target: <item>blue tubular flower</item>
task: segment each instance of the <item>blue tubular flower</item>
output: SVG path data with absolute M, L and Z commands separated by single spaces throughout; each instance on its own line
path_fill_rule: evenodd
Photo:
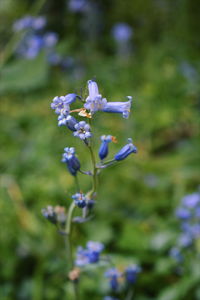
M 102 141 L 101 145 L 99 149 L 99 156 L 102 161 L 108 154 L 108 146 L 109 142 L 113 141 L 112 140 L 112 136 L 110 135 L 105 135 L 101 136 L 101 141 Z
M 122 114 L 124 118 L 128 118 L 129 116 L 132 100 L 132 97 L 130 96 L 128 96 L 129 101 L 125 102 L 107 102 L 104 106 L 102 110 L 105 112 L 114 113 L 120 113 Z
M 132 284 L 136 282 L 138 273 L 142 272 L 141 271 L 141 268 L 137 265 L 132 265 L 128 266 L 125 270 L 125 274 L 126 280 L 127 282 Z
M 76 176 L 77 171 L 80 169 L 80 163 L 78 159 L 75 155 L 75 149 L 72 147 L 68 147 L 64 148 L 65 153 L 64 153 L 62 158 L 62 162 L 66 163 L 69 171 L 72 174 L 70 175 Z
M 130 137 L 128 140 L 129 143 L 124 146 L 115 156 L 115 158 L 114 156 L 115 160 L 119 161 L 124 159 L 132 153 L 137 153 L 137 148 L 133 145 L 132 140 Z
M 121 272 L 120 272 L 115 268 L 112 268 L 108 269 L 105 273 L 105 277 L 109 278 L 109 282 L 110 288 L 114 291 L 116 291 L 118 289 L 119 285 L 119 280 L 117 279 L 122 276 Z
M 91 137 L 92 135 L 90 131 L 90 125 L 88 124 L 84 121 L 81 121 L 74 126 L 76 131 L 73 133 L 75 137 L 78 137 L 82 140 L 84 140 Z
M 97 83 L 95 81 L 91 80 L 89 80 L 88 83 L 89 96 L 86 98 L 86 102 L 84 105 L 84 107 L 88 110 L 90 110 L 91 114 L 93 114 L 97 111 L 102 110 L 105 105 L 107 102 L 107 101 L 104 97 L 103 99 L 100 93 L 99 95 L 98 87 Z
M 77 194 L 72 195 L 72 198 L 77 206 L 80 208 L 84 208 L 86 205 L 86 196 L 84 194 L 80 193 L 75 193 Z

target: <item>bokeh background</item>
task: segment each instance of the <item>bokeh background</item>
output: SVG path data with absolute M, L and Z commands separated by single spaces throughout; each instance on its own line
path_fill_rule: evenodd
M 0 300 L 37 300 L 72 299 L 70 287 L 66 286 L 66 255 L 62 236 L 58 235 L 54 227 L 41 216 L 41 209 L 48 205 L 69 205 L 71 193 L 75 190 L 73 179 L 66 171 L 65 167 L 60 161 L 64 146 L 77 146 L 77 152 L 84 168 L 90 168 L 87 154 L 79 141 L 72 138 L 70 133 L 64 127 L 58 128 L 56 116 L 50 108 L 50 104 L 54 96 L 75 92 L 85 94 L 87 79 L 96 78 L 102 95 L 110 101 L 124 101 L 126 95 L 133 95 L 132 113 L 127 121 L 118 115 L 106 114 L 98 114 L 95 118 L 97 136 L 103 134 L 111 134 L 117 137 L 119 143 L 111 146 L 110 157 L 126 142 L 127 137 L 132 137 L 139 151 L 137 155 L 129 157 L 126 161 L 105 170 L 100 179 L 99 199 L 95 212 L 95 218 L 89 223 L 78 225 L 74 233 L 75 246 L 85 244 L 87 240 L 98 240 L 105 243 L 107 253 L 112 254 L 118 265 L 132 261 L 140 263 L 142 270 L 135 288 L 135 300 L 153 300 L 200 299 L 200 261 L 193 253 L 187 259 L 184 270 L 168 255 L 175 242 L 180 231 L 179 223 L 174 214 L 175 210 L 183 196 L 197 191 L 199 187 L 199 158 L 200 148 L 199 138 L 200 80 L 199 76 L 200 62 L 199 58 L 200 42 L 200 6 L 197 0 L 155 0 L 143 1 L 137 0 L 57 1 L 0 0 L 0 49 L 1 61 L 0 88 L 1 102 L 0 109 L 1 147 L 0 166 L 1 170 L 0 187 L 0 218 L 1 222 L 0 239 Z M 57 42 L 53 49 L 60 59 L 50 61 L 45 49 L 41 49 L 34 58 L 28 58 L 16 51 L 23 40 L 23 34 L 14 30 L 13 25 L 15 21 L 27 15 L 36 16 L 45 16 L 47 20 L 45 31 L 57 33 Z M 85 276 L 81 283 L 82 299 L 102 299 L 105 287 L 102 272 L 97 271 L 95 276 Z M 130 33 L 125 40 L 115 39 L 114 30 L 117 23 L 128 24 Z M 88 178 L 83 175 L 80 179 L 83 190 L 89 187 Z

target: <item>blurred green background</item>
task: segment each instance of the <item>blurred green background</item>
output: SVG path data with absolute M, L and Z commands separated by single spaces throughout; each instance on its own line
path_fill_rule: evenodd
M 186 273 L 180 274 L 177 270 L 174 262 L 169 256 L 169 250 L 174 244 L 180 228 L 173 213 L 182 196 L 188 193 L 197 191 L 199 184 L 199 159 L 200 147 L 199 136 L 200 82 L 199 78 L 200 62 L 199 56 L 200 44 L 200 8 L 198 0 L 152 0 L 148 1 L 134 0 L 99 0 L 91 3 L 96 6 L 88 13 L 70 11 L 68 1 L 53 1 L 1 0 L 0 5 L 0 36 L 1 63 L 0 86 L 1 104 L 0 108 L 1 146 L 0 166 L 1 170 L 0 185 L 0 218 L 1 222 L 0 239 L 0 300 L 73 299 L 70 286 L 66 286 L 66 255 L 62 236 L 58 235 L 54 227 L 41 216 L 41 209 L 48 205 L 70 205 L 70 196 L 75 190 L 73 179 L 66 171 L 65 167 L 60 161 L 63 148 L 67 146 L 75 146 L 84 170 L 90 167 L 88 157 L 80 141 L 72 137 L 65 127 L 58 128 L 56 116 L 50 108 L 50 104 L 54 96 L 84 91 L 88 79 L 96 78 L 102 95 L 110 101 L 124 101 L 126 95 L 133 95 L 132 113 L 127 121 L 118 115 L 98 113 L 95 117 L 97 137 L 102 134 L 111 134 L 117 137 L 119 143 L 111 146 L 110 157 L 125 143 L 128 137 L 132 137 L 139 150 L 138 154 L 115 166 L 105 170 L 100 179 L 99 199 L 95 212 L 95 218 L 89 223 L 78 225 L 74 233 L 75 246 L 85 244 L 87 240 L 98 240 L 105 243 L 107 253 L 112 254 L 117 265 L 132 261 L 140 263 L 143 270 L 136 285 L 134 300 L 153 300 L 200 299 L 200 262 L 191 258 L 187 263 Z M 63 69 L 57 66 L 50 66 L 43 52 L 32 60 L 16 57 L 14 50 L 21 37 L 12 30 L 13 22 L 26 15 L 46 15 L 48 29 L 57 33 L 59 38 L 56 48 L 59 53 L 71 57 L 74 62 L 72 67 Z M 119 22 L 128 23 L 133 30 L 129 55 L 125 57 L 118 55 L 116 43 L 111 34 L 113 26 Z M 101 271 L 96 271 L 97 280 L 92 276 L 85 276 L 81 283 L 82 299 L 103 299 L 105 285 Z M 83 175 L 80 179 L 83 191 L 89 187 L 88 178 Z

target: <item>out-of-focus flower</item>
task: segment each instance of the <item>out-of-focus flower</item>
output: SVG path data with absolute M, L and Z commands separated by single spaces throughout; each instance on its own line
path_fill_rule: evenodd
M 13 30 L 16 31 L 20 31 L 26 29 L 30 29 L 39 30 L 43 29 L 46 24 L 46 18 L 42 16 L 36 17 L 30 16 L 26 16 L 14 22 L 13 26 Z
M 122 274 L 118 269 L 114 268 L 112 268 L 108 269 L 105 273 L 105 278 L 106 276 L 109 280 L 109 284 L 111 289 L 114 291 L 118 290 L 119 284 L 119 279 L 122 275 Z
M 193 193 L 189 195 L 185 195 L 187 196 L 183 197 L 182 202 L 183 205 L 189 208 L 194 208 L 198 205 L 200 205 L 200 194 L 198 193 Z
M 132 284 L 136 282 L 138 274 L 141 272 L 141 268 L 137 265 L 132 265 L 128 266 L 125 270 L 125 277 L 127 282 Z
M 115 160 L 119 161 L 124 159 L 132 153 L 137 153 L 137 148 L 133 145 L 132 140 L 130 137 L 128 140 L 128 144 L 127 144 L 116 154 L 114 158 L 115 158 Z
M 76 262 L 75 260 L 76 265 L 81 267 L 86 265 L 89 264 L 97 263 L 99 261 L 101 252 L 104 248 L 103 244 L 98 242 L 89 241 L 86 246 L 86 248 L 80 247 L 78 247 L 76 255 Z
M 41 211 L 43 216 L 52 223 L 56 224 L 57 222 L 56 214 L 54 210 L 54 207 L 49 205 L 50 206 L 46 206 L 48 207 L 42 209 L 42 211 Z
M 65 208 L 61 206 L 54 206 L 56 207 L 51 206 L 47 206 L 47 207 L 42 209 L 42 215 L 48 220 L 52 223 L 55 224 L 60 223 L 58 224 L 64 225 L 67 217 L 65 212 Z
M 72 199 L 73 199 L 75 204 L 80 208 L 84 208 L 86 205 L 86 196 L 82 193 L 77 193 L 73 195 L 72 194 Z
M 55 46 L 56 42 L 57 44 L 58 39 L 58 35 L 54 32 L 46 32 L 48 33 L 44 34 L 43 38 L 43 42 L 44 46 L 48 48 L 51 47 Z
M 170 256 L 174 258 L 176 261 L 181 262 L 183 259 L 183 257 L 179 248 L 175 247 L 174 247 L 170 249 Z
M 92 135 L 90 129 L 90 125 L 88 124 L 84 121 L 81 121 L 79 122 L 74 126 L 76 130 L 73 134 L 75 137 L 79 137 L 82 140 L 86 140 L 86 139 L 91 137 Z
M 119 23 L 115 24 L 115 25 L 112 30 L 112 34 L 115 40 L 119 42 L 125 42 L 127 41 L 132 37 L 133 33 L 133 29 L 128 24 L 124 23 Z
M 181 219 L 186 220 L 190 218 L 191 217 L 191 213 L 187 208 L 183 207 L 179 207 L 176 211 L 176 216 Z
M 88 3 L 88 1 L 86 0 L 69 0 L 68 5 L 69 10 L 72 12 L 83 12 L 87 9 Z

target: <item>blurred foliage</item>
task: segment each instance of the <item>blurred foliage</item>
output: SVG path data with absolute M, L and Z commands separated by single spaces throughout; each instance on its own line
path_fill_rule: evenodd
M 71 286 L 66 285 L 66 256 L 63 239 L 41 215 L 41 209 L 47 205 L 69 205 L 71 193 L 75 191 L 73 179 L 66 171 L 60 160 L 63 147 L 75 145 L 84 170 L 90 167 L 85 150 L 79 140 L 74 140 L 66 129 L 57 127 L 56 117 L 50 109 L 51 99 L 56 95 L 84 91 L 88 79 L 96 77 L 99 84 L 101 94 L 111 101 L 119 101 L 126 95 L 133 95 L 134 102 L 131 117 L 125 122 L 120 116 L 105 114 L 95 114 L 96 134 L 111 134 L 117 137 L 119 143 L 111 146 L 111 157 L 131 135 L 140 152 L 116 166 L 106 169 L 100 179 L 101 187 L 95 213 L 95 218 L 87 224 L 80 224 L 73 233 L 76 246 L 85 244 L 87 240 L 98 240 L 105 243 L 107 253 L 113 254 L 116 264 L 123 264 L 124 260 L 141 263 L 142 271 L 135 289 L 136 300 L 187 300 L 200 299 L 200 273 L 199 258 L 192 257 L 188 262 L 187 273 L 181 275 L 175 263 L 169 256 L 169 249 L 173 246 L 179 228 L 174 216 L 174 210 L 183 195 L 197 190 L 199 183 L 200 144 L 199 137 L 200 80 L 199 41 L 200 22 L 199 17 L 200 7 L 198 1 L 180 0 L 129 1 L 125 0 L 110 1 L 106 0 L 95 1 L 99 12 L 97 24 L 93 24 L 93 16 L 86 21 L 81 13 L 73 13 L 68 10 L 66 1 L 52 1 L 5 0 L 0 2 L 0 31 L 1 37 L 0 46 L 2 62 L 0 85 L 1 103 L 0 111 L 1 141 L 0 215 L 1 219 L 0 247 L 0 299 L 5 300 L 73 299 Z M 76 68 L 63 70 L 49 65 L 42 52 L 35 60 L 16 59 L 13 52 L 18 39 L 12 31 L 13 22 L 26 14 L 46 15 L 50 29 L 58 33 L 60 38 L 57 48 L 58 52 L 71 56 L 76 62 Z M 117 22 L 126 22 L 133 27 L 134 32 L 131 56 L 127 59 L 116 56 L 116 46 L 111 36 L 111 28 Z M 82 299 L 102 299 L 107 287 L 101 272 L 91 270 L 91 274 L 84 276 L 81 283 Z M 89 183 L 83 174 L 81 178 L 81 185 L 84 191 Z

